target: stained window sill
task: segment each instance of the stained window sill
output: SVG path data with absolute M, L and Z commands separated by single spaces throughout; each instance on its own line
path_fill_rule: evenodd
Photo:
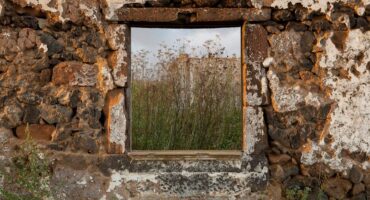
M 128 156 L 135 160 L 240 160 L 242 155 L 242 151 L 238 150 L 172 150 L 170 151 L 166 150 L 160 151 L 162 150 L 154 151 L 141 151 L 138 150 L 134 151 L 128 152 Z

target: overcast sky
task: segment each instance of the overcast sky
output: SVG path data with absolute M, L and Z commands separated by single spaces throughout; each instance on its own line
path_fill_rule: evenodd
M 205 41 L 212 39 L 216 39 L 216 35 L 219 35 L 221 39 L 220 40 L 221 45 L 225 47 L 225 55 L 230 56 L 234 54 L 238 57 L 240 57 L 240 47 L 241 43 L 240 32 L 240 28 L 238 27 L 236 28 L 219 28 L 197 29 L 174 29 L 152 28 L 132 28 L 131 39 L 132 39 L 131 44 L 133 54 L 134 53 L 142 49 L 148 50 L 152 52 L 156 52 L 159 48 L 161 43 L 165 43 L 169 46 L 175 45 L 177 39 L 186 40 L 191 40 L 190 46 L 195 47 L 202 46 Z

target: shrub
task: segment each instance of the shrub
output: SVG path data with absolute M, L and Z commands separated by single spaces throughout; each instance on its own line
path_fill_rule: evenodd
M 16 154 L 13 158 L 10 167 L 10 171 L 4 170 L 0 171 L 0 175 L 3 179 L 3 183 L 0 189 L 0 195 L 1 199 L 8 200 L 39 200 L 44 199 L 51 196 L 51 192 L 49 187 L 51 172 L 50 166 L 48 161 L 41 152 L 34 141 L 29 137 L 29 130 L 27 125 L 26 131 L 27 135 L 27 139 L 20 145 L 18 150 Z
M 299 188 L 301 187 L 296 186 L 286 189 L 285 195 L 287 200 L 308 200 L 309 193 L 311 192 L 311 188 L 307 187 L 302 188 L 304 189 Z

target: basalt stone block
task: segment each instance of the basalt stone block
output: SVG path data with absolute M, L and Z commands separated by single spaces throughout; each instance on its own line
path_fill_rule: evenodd
M 106 34 L 108 45 L 110 49 L 114 50 L 108 57 L 108 63 L 112 69 L 112 73 L 114 84 L 120 87 L 124 87 L 126 85 L 128 72 L 129 56 L 129 49 L 130 51 L 129 43 L 130 45 L 129 34 L 130 36 L 128 25 L 123 25 L 113 24 L 108 26 L 106 30 Z
M 59 43 L 52 35 L 46 33 L 42 33 L 40 36 L 40 41 L 46 45 L 47 45 L 47 51 L 49 56 L 51 56 L 55 54 L 60 53 L 64 48 L 64 46 Z
M 3 128 L 5 127 L 0 127 L 0 144 L 4 144 L 8 142 L 8 141 L 14 137 L 13 133 L 11 129 Z
M 245 39 L 245 47 L 242 47 L 245 49 L 243 59 L 243 68 L 246 68 L 246 95 L 245 99 L 248 106 L 254 106 L 265 105 L 269 103 L 269 94 L 267 80 L 266 76 L 266 72 L 262 65 L 263 62 L 268 55 L 268 51 L 269 45 L 268 43 L 267 32 L 262 25 L 247 25 L 245 28 L 244 41 Z
M 37 106 L 30 105 L 25 108 L 23 120 L 24 123 L 36 124 L 39 123 L 40 116 L 40 112 L 37 107 Z
M 87 134 L 89 133 L 78 133 L 75 135 L 77 135 L 74 139 L 72 144 L 75 151 L 82 151 L 87 153 L 94 154 L 98 152 L 99 151 L 99 147 L 96 138 L 91 137 Z
M 97 77 L 98 71 L 97 67 L 93 65 L 84 64 L 79 62 L 71 61 L 67 61 L 65 62 L 60 63 L 56 66 L 55 66 L 53 70 L 52 81 L 55 85 L 60 85 L 67 84 L 71 86 L 95 86 L 97 81 Z
M 11 129 L 9 128 L 14 128 L 19 125 L 21 124 L 24 113 L 23 109 L 17 104 L 9 104 L 11 105 L 7 105 L 1 110 L 0 108 L 1 113 L 0 114 L 0 126 L 2 126 Z
M 47 122 L 49 124 L 62 123 L 69 122 L 72 116 L 73 112 L 71 108 L 69 107 L 58 105 L 53 105 L 43 104 L 39 106 L 39 109 L 41 114 L 41 118 Z
M 125 44 L 127 36 L 128 38 L 129 32 L 129 28 L 127 25 L 121 24 L 111 24 L 106 27 L 105 35 L 106 35 L 109 48 L 113 50 L 126 49 Z
M 272 19 L 276 21 L 289 21 L 294 19 L 294 17 L 292 13 L 288 10 L 276 10 L 272 12 Z
M 76 52 L 78 57 L 85 63 L 87 63 L 92 64 L 96 62 L 96 57 L 98 56 L 98 52 L 96 48 L 92 47 L 90 47 L 85 45 L 81 48 L 78 48 Z
M 246 107 L 243 109 L 244 115 L 244 131 L 245 145 L 246 147 L 245 152 L 248 154 L 261 154 L 264 150 L 264 149 L 268 147 L 267 134 L 264 118 L 264 116 L 262 108 L 258 107 Z
M 324 183 L 322 185 L 322 189 L 328 194 L 333 197 L 337 199 L 344 199 L 352 187 L 352 186 L 351 182 L 345 179 L 339 178 L 334 178 L 336 177 L 325 180 Z
M 125 152 L 125 145 L 127 137 L 126 138 L 127 126 L 127 117 L 124 92 L 121 88 L 108 92 L 104 109 L 104 113 L 106 118 L 105 125 L 107 144 L 107 149 L 108 153 L 115 153 L 120 154 Z
M 22 125 L 16 128 L 16 134 L 19 139 L 27 139 L 27 137 L 29 137 L 31 138 L 29 139 L 50 141 L 55 130 L 55 127 L 52 125 L 47 125 L 33 124 L 28 126 L 28 131 L 27 129 L 27 125 Z
M 108 61 L 110 66 L 112 70 L 111 74 L 112 73 L 114 84 L 120 87 L 124 87 L 125 86 L 127 82 L 128 72 L 128 54 L 126 50 L 118 50 L 113 52 L 108 56 Z

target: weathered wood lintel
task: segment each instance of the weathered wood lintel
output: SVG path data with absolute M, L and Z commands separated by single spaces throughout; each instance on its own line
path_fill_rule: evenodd
M 137 22 L 146 23 L 169 23 L 186 24 L 209 23 L 220 23 L 237 22 L 241 24 L 245 21 L 265 21 L 270 20 L 271 16 L 271 9 L 240 8 L 122 8 L 116 11 L 117 19 L 114 21 L 126 22 L 139 23 Z

